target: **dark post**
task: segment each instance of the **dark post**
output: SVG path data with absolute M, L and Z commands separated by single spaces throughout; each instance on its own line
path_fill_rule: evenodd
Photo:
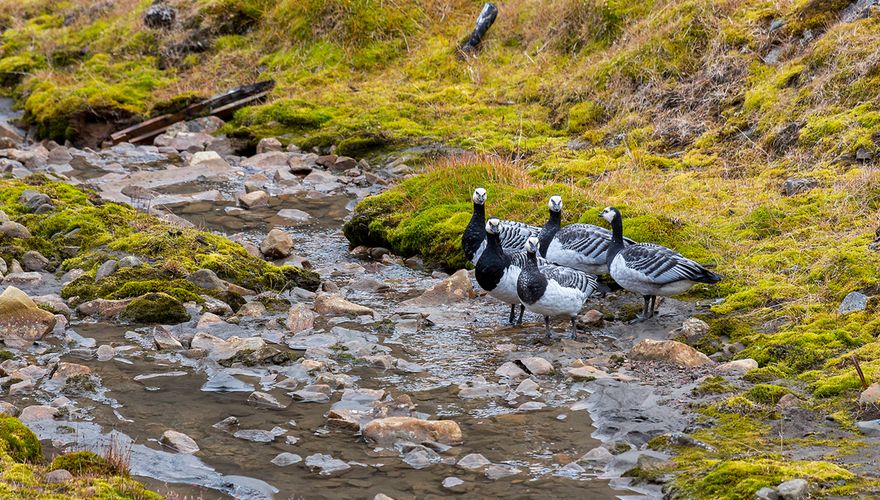
M 467 40 L 459 49 L 463 52 L 467 52 L 474 51 L 478 46 L 489 29 L 496 19 L 498 12 L 497 6 L 490 2 L 486 2 L 477 19 L 475 28 Z

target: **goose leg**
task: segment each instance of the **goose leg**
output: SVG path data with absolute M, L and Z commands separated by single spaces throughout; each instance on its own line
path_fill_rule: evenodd
M 650 309 L 649 314 L 650 312 L 649 318 L 653 318 L 656 308 L 656 303 L 657 297 L 658 296 L 655 295 L 651 296 L 650 306 Z
M 517 322 L 518 325 L 522 325 L 523 320 L 523 316 L 525 308 L 521 303 L 520 307 L 519 316 Z
M 576 317 L 572 317 L 571 320 L 571 336 L 572 340 L 577 338 L 577 334 Z
M 511 303 L 509 319 L 509 324 L 514 324 L 515 318 L 515 305 Z
M 634 322 L 642 322 L 646 320 L 650 317 L 649 314 L 649 310 L 650 296 L 646 295 L 643 296 L 644 300 L 643 311 L 641 315 L 634 320 Z
M 544 317 L 545 323 L 545 331 L 546 335 L 548 338 L 552 338 L 552 336 L 550 326 L 550 319 L 549 315 Z

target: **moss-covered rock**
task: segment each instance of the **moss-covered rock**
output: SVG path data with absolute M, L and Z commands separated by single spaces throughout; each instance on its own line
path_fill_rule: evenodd
M 175 324 L 188 321 L 192 318 L 180 302 L 169 294 L 161 292 L 149 293 L 134 299 L 127 305 L 120 318 L 133 323 L 146 324 Z
M 58 456 L 51 462 L 48 468 L 50 470 L 65 469 L 75 475 L 115 475 L 124 474 L 127 472 L 120 469 L 105 458 L 98 455 L 90 451 L 80 451 L 63 454 Z
M 0 446 L 2 446 L 2 451 L 7 454 L 15 461 L 21 462 L 40 463 L 43 459 L 42 448 L 39 441 L 34 433 L 17 419 L 13 417 L 0 416 Z

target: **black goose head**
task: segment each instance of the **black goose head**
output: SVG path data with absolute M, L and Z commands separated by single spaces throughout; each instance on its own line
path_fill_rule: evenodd
M 621 215 L 619 210 L 614 207 L 608 206 L 598 215 L 609 223 L 613 223 L 615 219 L 621 219 Z

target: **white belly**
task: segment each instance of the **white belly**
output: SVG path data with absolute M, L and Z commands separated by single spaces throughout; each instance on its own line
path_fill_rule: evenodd
M 546 259 L 550 262 L 596 275 L 600 274 L 604 274 L 608 272 L 608 268 L 604 261 L 604 253 L 600 259 L 595 259 L 578 252 L 569 249 L 565 249 L 557 239 L 553 239 L 549 245 L 546 254 Z
M 487 240 L 484 238 L 475 252 L 471 262 L 472 262 L 472 264 L 476 266 L 477 262 L 479 261 L 480 257 L 485 250 L 487 245 Z
M 643 295 L 671 296 L 683 293 L 691 288 L 695 283 L 689 280 L 682 280 L 676 281 L 666 284 L 657 284 L 644 274 L 640 272 L 627 267 L 622 256 L 618 253 L 609 267 L 609 271 L 613 279 L 622 287 L 630 291 Z
M 537 301 L 531 305 L 525 304 L 526 309 L 530 311 L 544 316 L 557 317 L 561 316 L 570 317 L 576 316 L 581 310 L 588 296 L 579 290 L 561 287 L 555 280 L 549 280 L 548 285 L 542 297 Z
M 496 287 L 488 294 L 492 297 L 508 304 L 521 304 L 517 292 L 517 283 L 521 270 L 518 266 L 509 266 Z

